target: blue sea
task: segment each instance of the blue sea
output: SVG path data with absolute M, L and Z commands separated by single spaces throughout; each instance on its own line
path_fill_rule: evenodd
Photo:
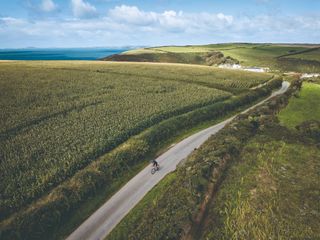
M 129 50 L 128 48 L 119 48 L 117 49 L 105 48 L 61 48 L 45 49 L 29 48 L 27 49 L 0 49 L 0 60 L 95 60 L 115 54 L 117 54 Z

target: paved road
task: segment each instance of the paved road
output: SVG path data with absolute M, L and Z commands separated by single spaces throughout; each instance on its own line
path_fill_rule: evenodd
M 228 123 L 234 119 L 235 116 L 220 123 L 199 132 L 187 138 L 175 145 L 156 159 L 160 165 L 160 170 L 153 175 L 150 174 L 151 167 L 149 166 L 144 169 L 133 178 L 102 206 L 74 231 L 66 240 L 97 240 L 104 239 L 111 231 L 125 216 L 157 183 L 169 173 L 175 170 L 178 163 L 185 158 L 196 148 L 197 148 L 207 140 L 210 136 L 215 134 L 220 130 Z M 257 106 L 260 105 L 272 97 L 284 93 L 289 87 L 289 82 L 283 82 L 281 89 L 275 92 L 269 97 L 256 105 L 243 112 L 244 113 Z

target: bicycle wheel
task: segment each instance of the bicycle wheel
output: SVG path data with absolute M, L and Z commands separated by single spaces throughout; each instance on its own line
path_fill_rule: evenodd
M 153 167 L 151 170 L 151 174 L 154 174 L 156 172 L 156 168 Z

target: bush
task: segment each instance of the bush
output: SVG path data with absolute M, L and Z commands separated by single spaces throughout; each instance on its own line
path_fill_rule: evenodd
M 320 142 L 320 121 L 314 120 L 309 120 L 302 123 L 297 126 L 296 127 L 296 128 L 302 135 L 313 138 L 318 142 Z

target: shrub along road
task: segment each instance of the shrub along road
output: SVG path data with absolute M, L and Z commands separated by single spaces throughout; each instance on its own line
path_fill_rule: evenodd
M 160 165 L 160 170 L 153 175 L 151 175 L 151 169 L 149 165 L 133 178 L 124 186 L 110 199 L 93 214 L 70 235 L 66 240 L 90 239 L 95 240 L 104 239 L 111 231 L 134 206 L 162 179 L 169 173 L 175 170 L 178 163 L 184 159 L 196 148 L 197 148 L 207 140 L 210 136 L 215 134 L 224 127 L 224 126 L 235 118 L 235 116 L 220 123 L 199 132 L 185 139 L 171 148 L 156 159 Z M 289 82 L 283 82 L 281 89 L 275 92 L 269 97 L 243 112 L 246 112 L 275 96 L 283 93 L 288 90 Z

